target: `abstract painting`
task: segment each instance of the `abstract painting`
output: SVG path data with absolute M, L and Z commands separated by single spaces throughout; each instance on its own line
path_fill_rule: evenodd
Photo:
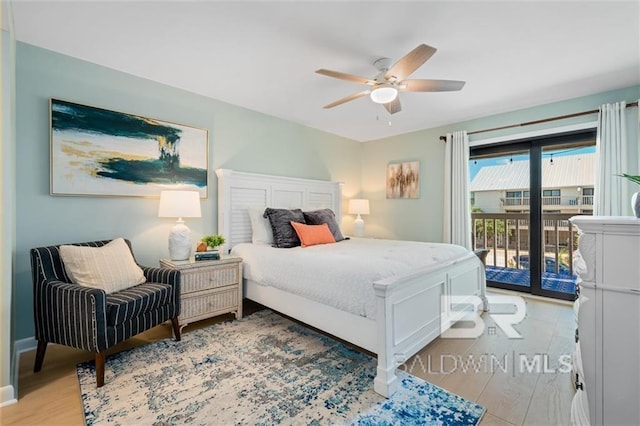
M 136 196 L 158 196 L 163 189 L 197 190 L 202 198 L 207 198 L 208 180 L 208 131 L 135 115 L 98 108 L 55 99 L 51 99 L 50 105 L 51 131 L 51 195 Z
M 393 162 L 388 164 L 386 182 L 386 197 L 391 199 L 398 198 L 419 198 L 419 161 L 412 161 L 410 162 Z

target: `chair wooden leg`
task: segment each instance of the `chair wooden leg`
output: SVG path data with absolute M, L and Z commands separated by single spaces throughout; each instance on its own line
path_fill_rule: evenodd
M 34 366 L 34 373 L 38 372 L 41 370 L 48 342 L 40 340 L 39 339 L 37 349 Z
M 96 382 L 98 388 L 104 386 L 104 375 L 106 356 L 106 351 L 96 353 L 95 358 Z
M 171 321 L 173 330 L 176 341 L 180 341 L 181 339 L 181 330 L 179 324 L 178 318 L 176 317 L 175 317 L 171 319 Z

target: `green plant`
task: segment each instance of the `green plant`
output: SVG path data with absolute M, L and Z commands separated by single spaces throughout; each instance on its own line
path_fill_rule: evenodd
M 569 267 L 569 252 L 567 248 L 565 247 L 561 247 L 558 253 L 558 257 L 559 263 L 565 266 Z
M 506 220 L 487 219 L 486 222 L 487 231 L 487 235 L 488 239 L 492 239 L 494 231 L 494 223 L 496 228 L 496 233 L 499 235 L 507 234 L 510 238 L 513 234 L 513 229 L 506 229 Z M 484 231 L 484 225 L 485 221 L 481 219 L 476 219 L 473 225 L 475 231 L 476 237 L 478 239 L 482 238 Z M 485 213 L 482 209 L 476 206 L 471 207 L 471 213 Z
M 640 175 L 631 175 L 624 173 L 620 175 L 617 176 L 623 177 L 627 179 L 632 182 L 636 183 L 636 184 L 640 185 Z
M 226 240 L 223 236 L 215 234 L 216 235 L 207 235 L 203 237 L 202 237 L 200 241 L 204 242 L 208 247 L 215 248 L 219 246 L 224 244 Z

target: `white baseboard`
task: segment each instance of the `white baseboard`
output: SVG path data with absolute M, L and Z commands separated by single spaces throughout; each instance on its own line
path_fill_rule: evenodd
M 16 400 L 13 386 L 8 385 L 10 386 L 5 386 L 1 388 L 0 389 L 0 407 L 2 407 L 13 404 L 17 403 L 17 398 Z
M 21 339 L 14 342 L 14 353 L 19 356 L 21 353 L 26 352 L 37 349 L 37 342 L 34 337 L 28 337 L 30 338 Z
M 20 361 L 20 356 L 22 353 L 37 349 L 37 342 L 34 337 L 28 337 L 30 338 L 21 339 L 14 342 L 13 361 L 12 366 L 13 364 L 13 382 L 15 386 L 15 390 L 19 389 L 18 388 L 19 369 Z M 14 391 L 12 388 L 12 394 Z

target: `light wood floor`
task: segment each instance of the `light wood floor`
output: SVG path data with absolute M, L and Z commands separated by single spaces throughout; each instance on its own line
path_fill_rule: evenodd
M 559 367 L 558 356 L 572 354 L 574 326 L 573 311 L 569 305 L 526 298 L 527 315 L 524 321 L 515 327 L 525 338 L 518 340 L 508 339 L 500 330 L 491 335 L 488 330 L 478 339 L 437 339 L 406 363 L 405 370 L 445 389 L 483 405 L 487 410 L 480 425 L 568 425 L 571 399 L 574 393 L 570 373 L 550 372 L 538 374 L 520 370 L 521 355 L 531 363 L 536 354 L 548 354 L 548 372 Z M 58 345 L 49 345 L 42 370 L 35 375 L 32 371 L 35 352 L 24 353 L 20 359 L 18 403 L 0 409 L 0 425 L 84 425 L 79 389 L 75 368 L 77 363 L 92 359 L 92 354 Z M 170 327 L 159 326 L 113 348 L 114 352 L 171 336 Z M 192 329 L 231 319 L 231 314 L 188 326 L 182 331 L 187 333 Z M 260 308 L 248 302 L 245 307 L 247 315 Z M 484 321 L 489 328 L 494 325 L 488 316 Z M 476 363 L 475 371 L 470 361 Z

